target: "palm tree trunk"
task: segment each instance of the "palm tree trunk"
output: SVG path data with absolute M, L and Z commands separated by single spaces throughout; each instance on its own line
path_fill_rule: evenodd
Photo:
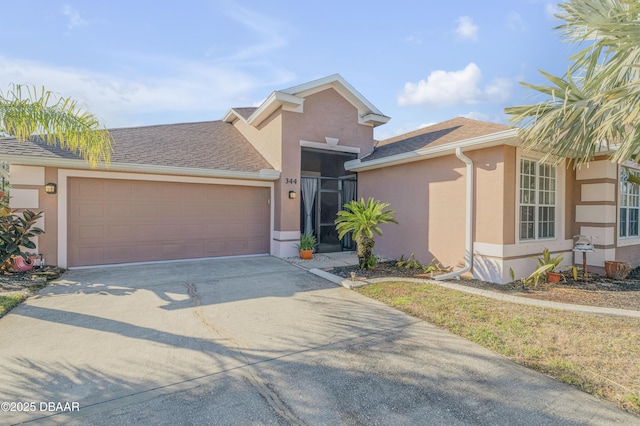
M 368 268 L 367 263 L 372 254 L 375 243 L 374 239 L 363 235 L 360 235 L 357 239 L 357 254 L 360 268 L 363 269 Z

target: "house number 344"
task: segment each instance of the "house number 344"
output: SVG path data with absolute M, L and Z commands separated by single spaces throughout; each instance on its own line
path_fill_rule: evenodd
M 285 178 L 285 183 L 288 184 L 297 184 L 297 179 L 293 178 Z

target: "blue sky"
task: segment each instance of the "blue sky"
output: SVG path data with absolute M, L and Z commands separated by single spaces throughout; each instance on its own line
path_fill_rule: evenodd
M 193 0 L 176 1 L 110 0 L 106 2 L 35 0 L 3 2 L 0 34 L 0 91 L 8 88 L 10 83 L 30 83 L 77 99 L 112 128 L 144 125 L 221 119 L 229 107 L 256 106 L 272 92 L 338 72 L 392 120 L 376 130 L 376 137 L 381 139 L 458 116 L 503 123 L 508 122 L 502 108 L 535 101 L 530 92 L 520 87 L 518 81 L 542 83 L 538 68 L 560 76 L 566 70 L 572 49 L 553 28 L 561 23 L 553 15 L 558 3 L 541 0 L 378 1 L 360 2 L 326 0 L 321 2 Z

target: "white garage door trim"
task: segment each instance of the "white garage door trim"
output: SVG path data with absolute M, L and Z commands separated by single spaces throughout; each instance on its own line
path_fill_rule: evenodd
M 183 176 L 172 176 L 153 174 L 144 174 L 113 172 L 82 170 L 58 169 L 58 265 L 63 268 L 68 267 L 68 190 L 67 184 L 70 177 L 80 177 L 93 178 L 150 181 L 205 184 L 218 185 L 231 185 L 242 186 L 265 187 L 270 189 L 270 200 L 274 199 L 274 182 L 250 180 L 239 180 L 216 178 L 207 178 Z M 270 201 L 270 253 L 273 253 L 274 249 L 273 228 L 274 230 L 274 203 Z

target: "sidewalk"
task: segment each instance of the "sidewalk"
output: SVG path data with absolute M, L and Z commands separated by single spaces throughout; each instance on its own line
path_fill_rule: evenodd
M 314 274 L 349 289 L 360 287 L 365 285 L 388 281 L 400 281 L 422 283 L 428 283 L 490 298 L 514 303 L 583 313 L 640 318 L 640 311 L 622 309 L 570 304 L 549 301 L 509 295 L 481 289 L 460 285 L 450 282 L 411 278 L 391 277 L 352 280 L 339 277 L 328 272 L 325 270 L 335 267 L 342 266 L 357 265 L 358 260 L 354 252 L 317 253 L 312 260 L 303 260 L 296 258 L 289 258 L 285 260 Z

